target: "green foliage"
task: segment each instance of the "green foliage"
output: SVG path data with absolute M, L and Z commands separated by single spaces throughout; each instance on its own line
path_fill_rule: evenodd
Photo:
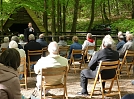
M 134 34 L 134 19 L 120 19 L 116 21 L 111 24 L 112 26 L 112 28 L 116 28 L 120 31 L 126 32 L 127 31 L 133 32 Z

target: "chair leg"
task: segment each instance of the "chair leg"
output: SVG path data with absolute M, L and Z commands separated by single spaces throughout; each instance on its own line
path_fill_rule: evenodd
M 116 80 L 118 89 L 119 95 L 119 99 L 121 99 L 120 87 L 119 86 L 118 77 Z

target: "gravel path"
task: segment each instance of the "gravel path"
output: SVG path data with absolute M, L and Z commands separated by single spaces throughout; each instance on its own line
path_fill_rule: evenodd
M 71 71 L 68 73 L 67 82 L 67 87 L 68 95 L 69 99 L 89 99 L 89 97 L 86 97 L 78 96 L 76 93 L 81 91 L 80 82 L 80 71 L 78 71 L 75 75 L 73 71 Z M 122 77 L 124 78 L 119 79 L 121 94 L 122 96 L 129 93 L 134 93 L 134 85 L 131 84 L 131 82 L 134 78 L 134 77 L 131 76 L 129 79 L 127 76 Z M 36 78 L 35 76 L 33 77 L 28 77 L 28 90 L 24 89 L 22 86 L 21 91 L 21 92 L 25 97 L 30 98 L 30 96 L 32 93 L 35 87 L 36 82 Z M 60 94 L 62 93 L 62 89 L 57 89 L 55 90 L 50 90 L 49 93 L 54 94 Z M 88 83 L 88 90 L 90 94 L 91 89 L 93 85 L 93 81 L 95 80 L 91 79 L 90 79 Z M 99 91 L 97 92 L 95 92 L 95 95 L 91 98 L 94 99 L 101 99 L 101 96 Z M 118 99 L 118 98 L 116 95 L 115 97 L 111 97 L 111 98 L 109 97 L 105 99 Z M 117 87 L 112 88 L 114 89 Z

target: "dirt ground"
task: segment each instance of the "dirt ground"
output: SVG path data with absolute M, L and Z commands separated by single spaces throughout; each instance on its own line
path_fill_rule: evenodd
M 86 97 L 77 95 L 76 93 L 81 91 L 80 82 L 80 71 L 77 71 L 77 72 L 75 75 L 73 70 L 70 70 L 68 74 L 67 81 L 67 87 L 68 95 L 68 99 L 89 99 L 89 96 Z M 134 93 L 134 85 L 132 85 L 131 81 L 134 80 L 134 78 L 131 74 L 130 78 L 127 76 L 125 75 L 119 79 L 120 88 L 121 92 L 121 96 L 124 96 L 126 94 Z M 35 87 L 36 83 L 36 79 L 35 75 L 32 77 L 28 77 L 28 90 L 27 90 L 22 87 L 21 88 L 21 92 L 26 98 L 30 98 L 30 96 L 32 93 Z M 62 89 L 58 89 L 54 90 L 55 89 L 51 90 L 50 89 L 49 93 L 54 95 L 58 94 L 62 94 L 63 90 Z M 95 93 L 91 99 L 102 99 L 101 96 L 101 92 L 99 91 L 95 92 L 97 91 L 93 92 Z M 94 80 L 92 79 L 90 79 L 88 83 L 88 90 L 89 94 L 90 94 L 93 84 Z M 114 96 L 112 97 L 106 97 L 106 99 L 119 99 L 118 96 Z M 118 87 L 113 87 L 113 90 L 116 90 L 117 88 Z M 116 83 L 113 84 L 116 86 Z M 98 85 L 97 88 L 100 88 Z

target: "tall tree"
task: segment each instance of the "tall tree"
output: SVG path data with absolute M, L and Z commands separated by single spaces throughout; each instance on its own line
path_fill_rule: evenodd
M 43 18 L 43 22 L 45 29 L 45 35 L 48 35 L 48 16 L 47 12 L 48 8 L 47 4 L 47 0 L 44 0 L 44 9 Z
M 55 31 L 56 33 L 55 20 L 55 0 L 51 0 L 52 6 L 52 10 L 51 15 L 52 19 L 52 23 L 51 27 L 52 35 L 53 36 L 52 39 L 54 42 Z
M 81 0 L 75 0 L 74 8 L 73 21 L 72 25 L 71 32 L 75 33 L 76 31 L 77 18 L 78 14 L 79 2 Z
M 134 18 L 134 0 L 130 1 L 132 2 L 132 16 L 131 16 L 133 20 Z
M 89 32 L 91 29 L 94 19 L 94 12 L 95 4 L 95 0 L 92 0 L 91 9 L 91 17 L 90 21 L 87 32 Z

